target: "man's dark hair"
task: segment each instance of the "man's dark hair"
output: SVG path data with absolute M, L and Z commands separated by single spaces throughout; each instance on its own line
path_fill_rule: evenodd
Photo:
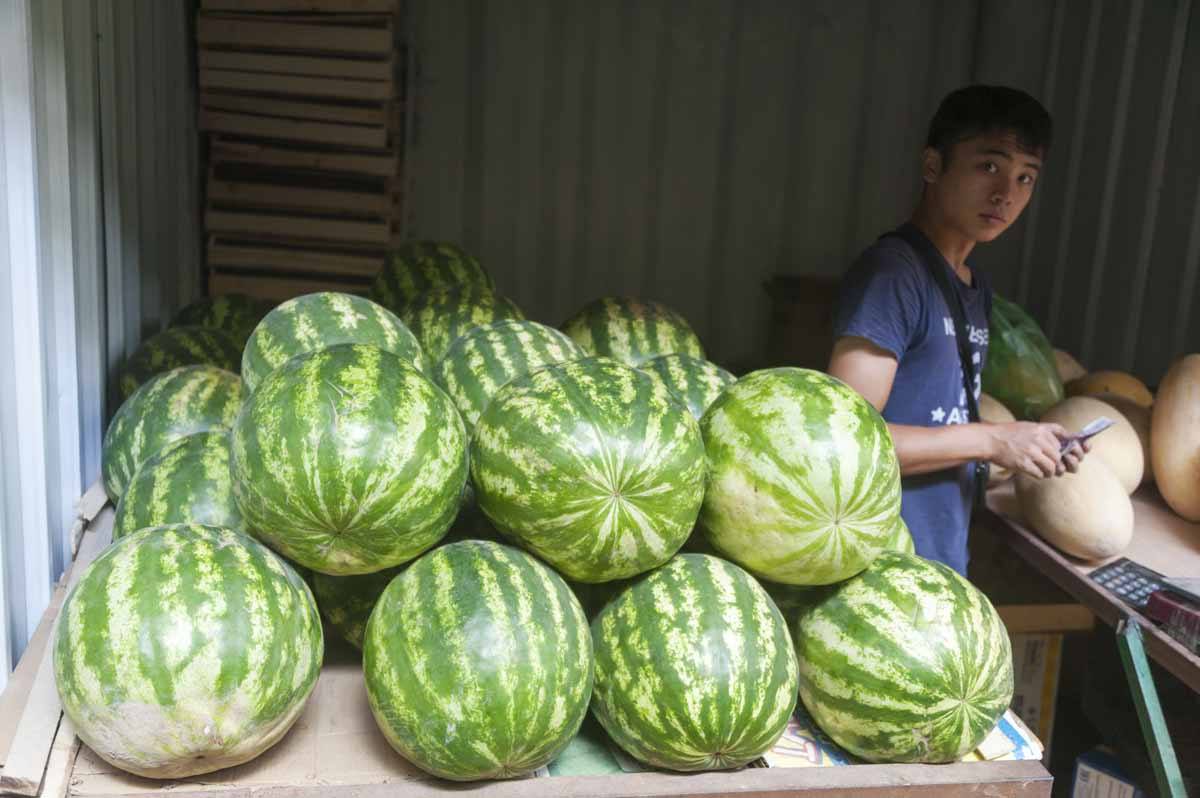
M 1052 123 L 1050 115 L 1040 102 L 1025 92 L 1005 86 L 973 85 L 953 91 L 943 99 L 930 123 L 926 146 L 937 149 L 941 154 L 944 165 L 948 163 L 955 144 L 966 139 L 991 133 L 1010 132 L 1015 134 L 1018 146 L 1026 152 L 1043 157 L 1049 152 L 1052 136 Z

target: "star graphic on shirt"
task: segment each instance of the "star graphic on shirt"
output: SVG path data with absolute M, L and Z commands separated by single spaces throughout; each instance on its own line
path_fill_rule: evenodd
M 931 412 L 932 420 L 936 423 L 941 423 L 944 421 L 946 414 L 942 407 L 939 407 L 935 410 Z

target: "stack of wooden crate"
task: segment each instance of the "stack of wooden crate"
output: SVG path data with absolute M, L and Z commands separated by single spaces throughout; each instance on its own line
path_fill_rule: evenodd
M 199 79 L 199 125 L 208 140 L 205 221 L 209 292 L 214 295 L 235 292 L 278 299 L 318 290 L 362 291 L 382 265 L 386 251 L 401 237 L 405 66 L 400 0 L 201 0 L 196 27 Z

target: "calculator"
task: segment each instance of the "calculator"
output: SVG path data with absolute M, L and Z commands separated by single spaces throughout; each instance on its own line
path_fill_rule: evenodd
M 1164 575 L 1124 557 L 1090 572 L 1090 578 L 1114 594 L 1125 603 L 1139 610 L 1145 609 L 1150 594 L 1158 590 L 1173 588 Z

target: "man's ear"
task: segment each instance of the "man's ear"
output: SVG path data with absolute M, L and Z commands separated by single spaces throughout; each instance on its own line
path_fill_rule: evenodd
M 922 179 L 925 183 L 934 183 L 940 175 L 942 171 L 942 157 L 940 152 L 936 148 L 930 147 L 926 147 L 923 152 L 921 173 Z

